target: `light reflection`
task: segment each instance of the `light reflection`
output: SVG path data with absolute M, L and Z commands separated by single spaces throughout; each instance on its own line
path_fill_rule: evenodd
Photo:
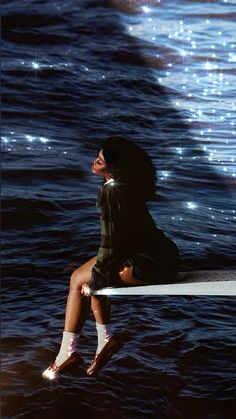
M 169 178 L 170 174 L 170 172 L 168 171 L 161 171 L 160 173 L 161 175 L 160 180 L 167 180 Z
M 37 70 L 42 71 L 40 70 L 51 69 L 62 70 L 65 68 L 72 67 L 72 63 L 68 62 L 59 62 L 55 63 L 41 62 L 26 60 L 19 60 L 18 63 L 22 66 L 27 67 L 25 68 L 30 68 L 37 71 Z
M 53 369 L 49 367 L 49 368 L 46 369 L 42 374 L 43 378 L 49 379 L 50 380 L 54 380 L 57 376 L 57 374 L 52 370 Z
M 39 63 L 35 62 L 32 62 L 32 65 L 33 69 L 37 69 L 36 70 L 40 68 L 40 67 Z
M 31 142 L 36 138 L 31 135 L 26 135 L 26 139 Z
M 104 185 L 108 184 L 112 186 L 114 186 L 116 183 L 116 181 L 112 178 L 110 179 L 104 183 Z
M 150 8 L 146 6 L 142 6 L 142 10 L 146 13 L 150 13 L 151 11 L 151 9 Z
M 187 202 L 186 205 L 188 209 L 196 209 L 197 206 L 196 203 L 192 202 Z
M 176 150 L 177 154 L 182 155 L 183 151 L 182 147 L 177 147 Z
M 47 138 L 41 137 L 40 136 L 40 141 L 43 143 L 47 143 L 49 140 Z
M 3 146 L 5 144 L 10 144 L 15 147 L 11 148 L 6 148 L 5 151 L 16 151 L 20 146 L 21 150 L 25 145 L 25 149 L 29 151 L 35 150 L 42 150 L 42 144 L 43 146 L 43 151 L 52 149 L 52 147 L 50 146 L 45 147 L 46 144 L 51 141 L 50 139 L 42 136 L 34 136 L 31 134 L 23 134 L 17 133 L 15 134 L 12 130 L 1 137 Z

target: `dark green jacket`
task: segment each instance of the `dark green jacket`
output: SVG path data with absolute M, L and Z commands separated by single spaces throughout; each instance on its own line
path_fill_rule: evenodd
M 136 192 L 135 195 L 128 186 L 111 180 L 105 183 L 98 195 L 97 205 L 100 210 L 101 230 L 101 244 L 97 256 L 97 262 L 92 271 L 92 278 L 90 282 L 91 288 L 95 289 L 107 286 L 116 286 L 119 282 L 119 276 L 118 274 L 126 260 L 139 252 L 144 252 L 150 255 L 155 255 L 158 243 L 165 239 L 165 235 L 161 230 L 157 229 L 155 223 L 150 214 L 144 202 L 140 200 Z

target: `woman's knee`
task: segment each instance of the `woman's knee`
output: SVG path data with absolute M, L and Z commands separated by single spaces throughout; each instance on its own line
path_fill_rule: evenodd
M 82 285 L 83 285 L 88 282 L 91 278 L 92 269 L 96 262 L 96 257 L 94 257 L 88 261 L 84 264 L 82 265 L 73 272 L 70 279 L 70 288 L 75 289 L 81 289 Z
M 72 274 L 70 278 L 70 288 L 72 289 L 76 289 L 80 290 L 81 289 L 83 284 L 84 284 L 88 281 L 88 277 L 86 280 L 86 276 L 80 270 L 80 268 L 77 268 Z

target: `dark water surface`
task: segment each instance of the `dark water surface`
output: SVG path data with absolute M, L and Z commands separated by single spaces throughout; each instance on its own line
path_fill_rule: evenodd
M 67 418 L 88 418 L 233 419 L 236 385 L 235 362 L 235 299 L 219 297 L 166 297 L 114 298 L 113 319 L 114 331 L 121 333 L 125 341 L 124 347 L 95 378 L 86 378 L 83 368 L 80 375 L 64 375 L 57 381 L 45 382 L 40 375 L 59 349 L 69 277 L 74 268 L 96 254 L 99 243 L 99 220 L 94 201 L 101 181 L 90 173 L 91 162 L 105 137 L 110 134 L 121 133 L 134 140 L 149 152 L 157 168 L 159 199 L 148 206 L 158 226 L 178 244 L 182 258 L 182 269 L 235 269 L 235 159 L 236 151 L 235 128 L 235 43 L 233 27 L 236 10 L 235 1 L 91 1 L 3 0 L 3 121 L 2 126 L 3 246 L 3 416 L 10 419 Z M 97 346 L 94 320 L 90 316 L 81 339 L 81 352 L 88 364 Z

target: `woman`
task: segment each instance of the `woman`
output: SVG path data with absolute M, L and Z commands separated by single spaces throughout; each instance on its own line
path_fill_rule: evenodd
M 120 136 L 109 137 L 104 144 L 92 166 L 93 173 L 104 178 L 104 183 L 99 193 L 97 204 L 101 213 L 101 244 L 97 256 L 91 259 L 72 273 L 66 309 L 65 324 L 60 350 L 54 362 L 43 373 L 44 377 L 53 378 L 59 373 L 66 370 L 72 366 L 80 366 L 83 361 L 78 351 L 80 333 L 87 317 L 91 306 L 96 322 L 98 337 L 98 344 L 95 356 L 87 370 L 88 376 L 96 373 L 121 346 L 119 339 L 110 333 L 110 307 L 108 298 L 93 295 L 94 290 L 108 286 L 115 286 L 138 285 L 170 282 L 175 280 L 179 262 L 178 250 L 176 246 L 161 230 L 157 228 L 146 206 L 147 201 L 155 198 L 156 180 L 155 169 L 148 155 L 134 143 Z

